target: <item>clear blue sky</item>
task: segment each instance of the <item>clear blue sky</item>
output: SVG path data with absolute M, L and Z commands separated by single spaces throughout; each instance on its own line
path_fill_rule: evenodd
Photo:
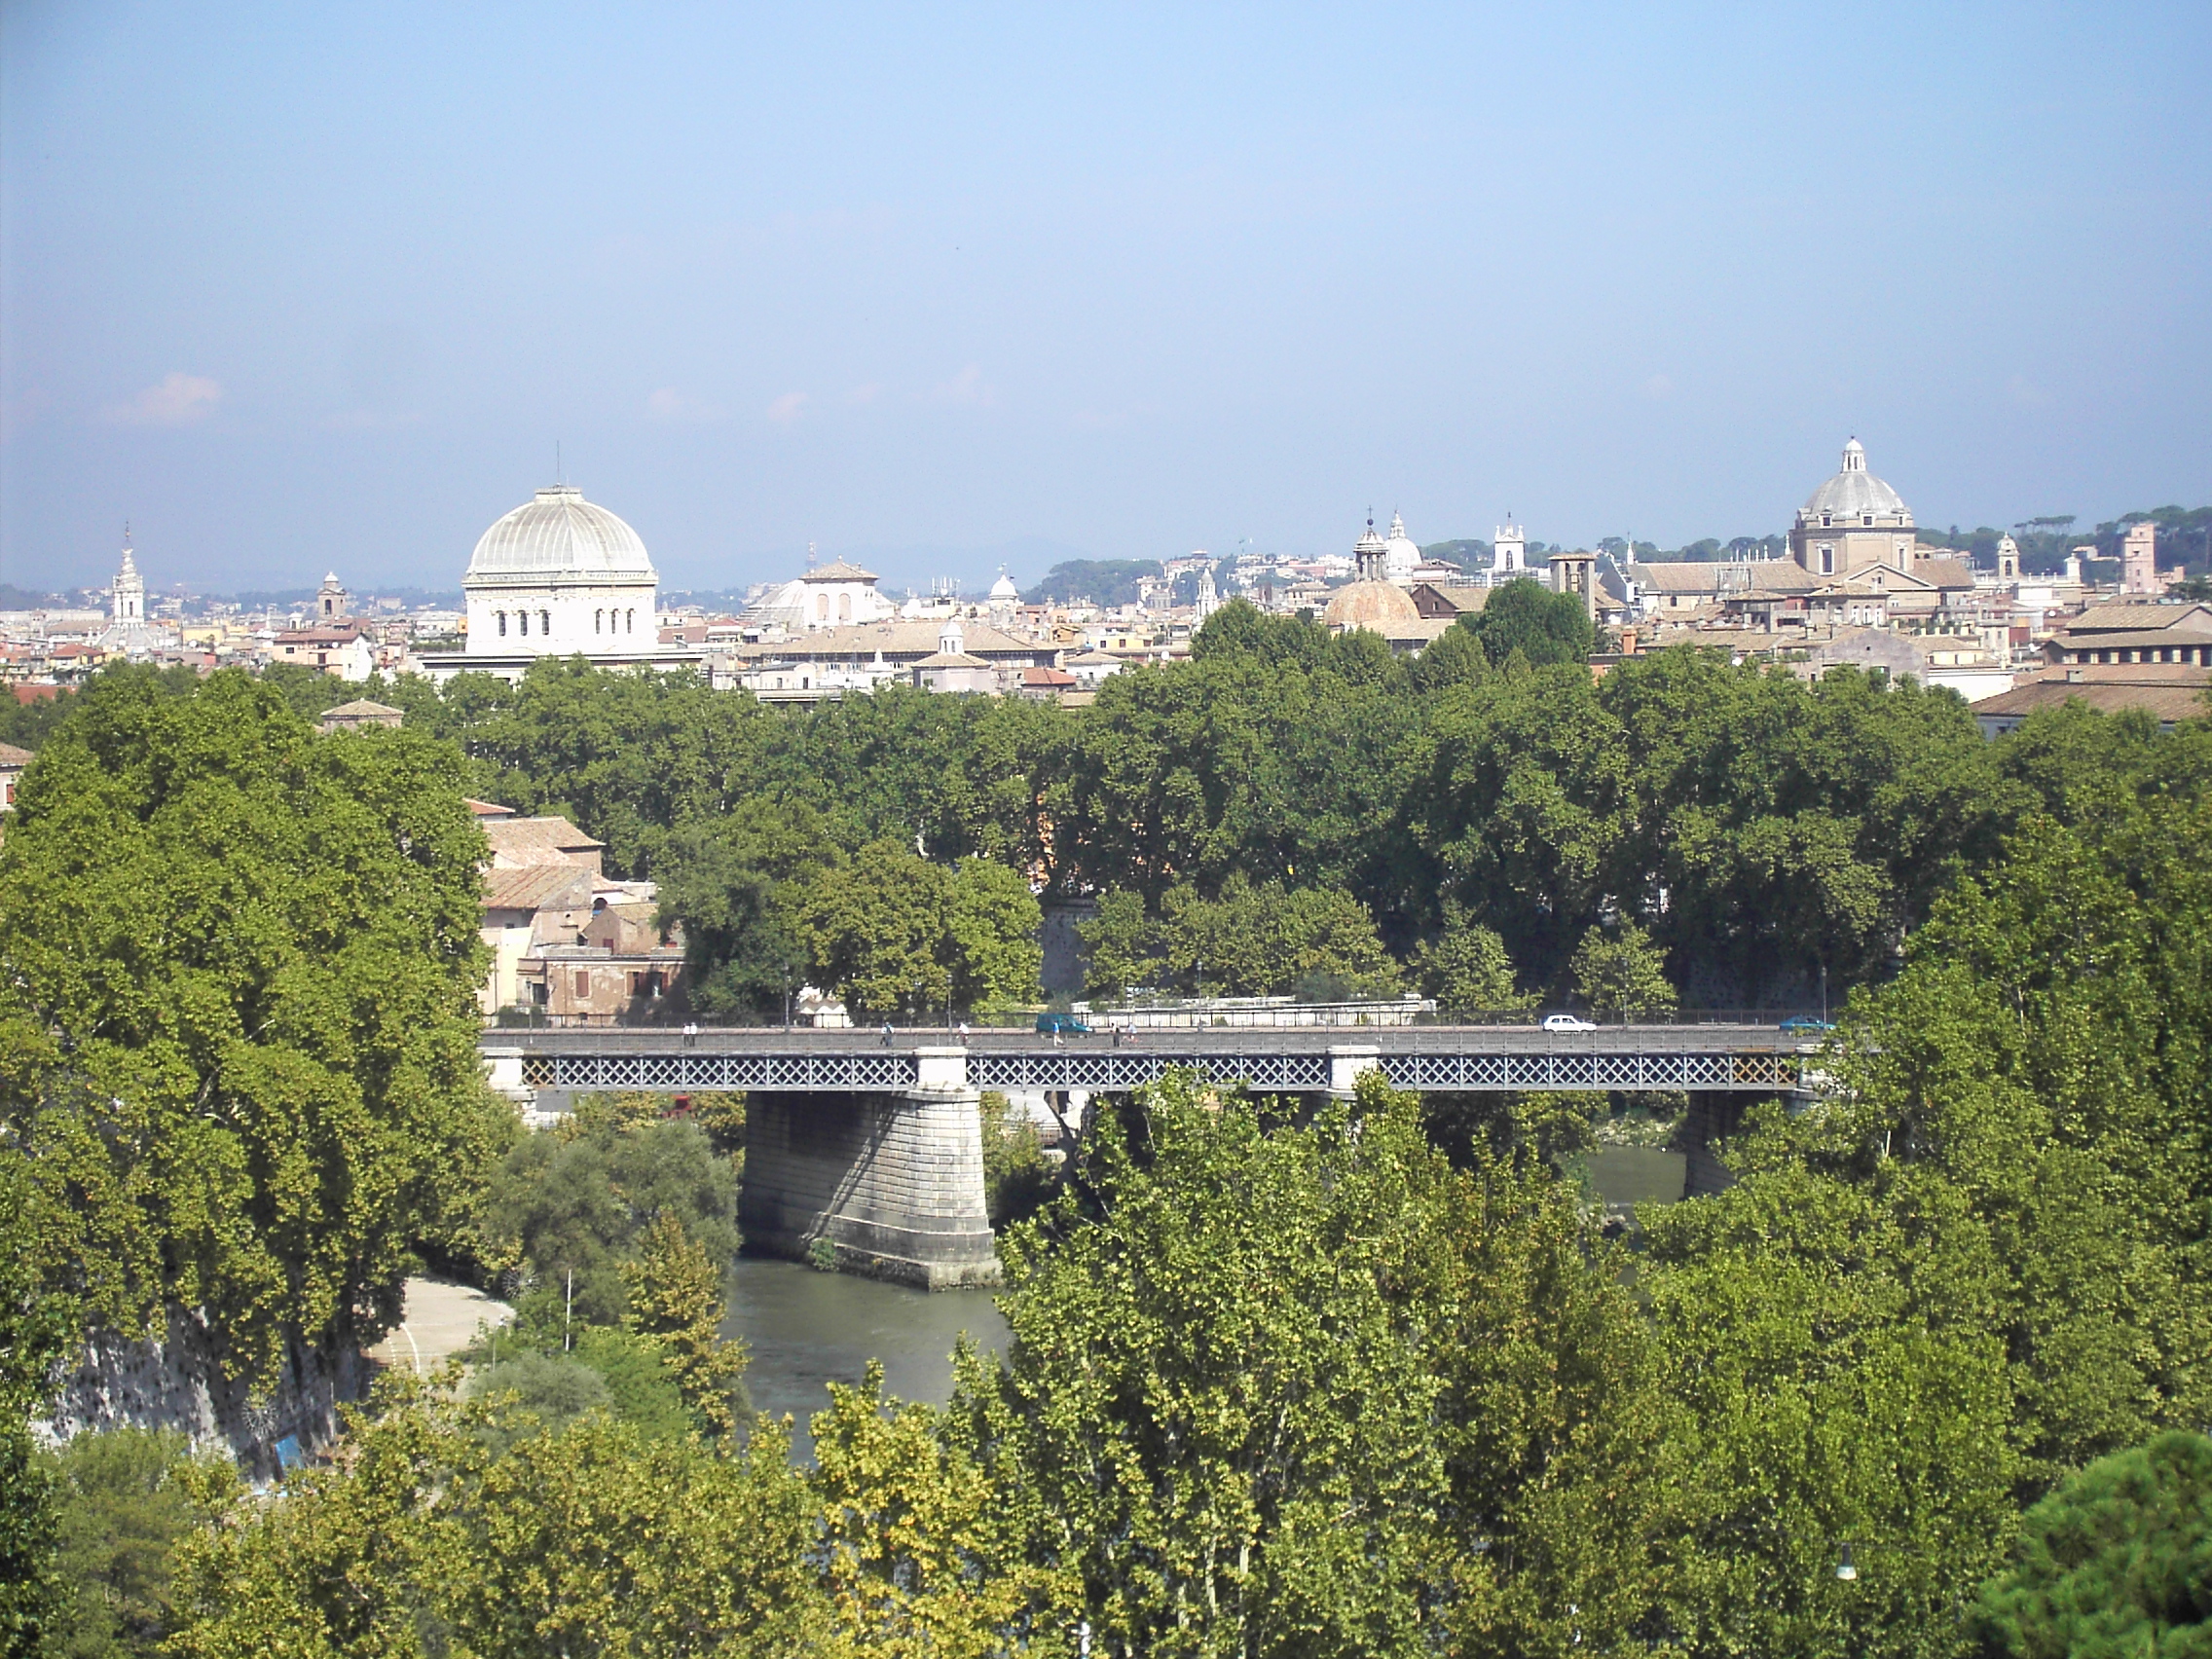
M 740 583 L 793 571 L 810 539 L 909 578 L 940 568 L 978 582 L 1007 546 L 1025 579 L 1057 548 L 1105 557 L 1349 548 L 1367 507 L 1402 510 L 1417 539 L 1490 534 L 1509 509 L 1547 542 L 1628 533 L 1661 542 L 1780 531 L 1854 432 L 1926 524 L 1968 524 L 2212 500 L 2212 5 L 1821 5 L 1265 8 L 114 4 L 6 0 L 0 27 L 0 578 L 31 586 L 104 580 L 129 517 L 151 583 L 247 586 L 455 584 L 477 535 L 555 467 L 636 525 L 672 585 Z

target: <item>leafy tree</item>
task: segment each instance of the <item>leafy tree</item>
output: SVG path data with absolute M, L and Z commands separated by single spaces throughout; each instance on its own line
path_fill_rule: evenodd
M 190 1537 L 177 1555 L 171 1652 L 185 1659 L 250 1653 L 695 1653 L 792 1656 L 820 1651 L 835 1635 L 807 1551 L 815 1536 L 816 1506 L 788 1458 L 788 1436 L 763 1420 L 744 1452 L 711 1451 L 695 1439 L 649 1439 L 633 1426 L 588 1412 L 560 1433 L 527 1435 L 497 1456 L 484 1434 L 497 1403 L 440 1398 L 407 1380 L 389 1379 L 375 1417 L 352 1416 L 346 1459 L 294 1475 L 277 1504 L 226 1493 L 217 1524 Z
M 947 871 L 890 840 L 880 840 L 862 848 L 849 866 L 818 875 L 795 900 L 795 913 L 818 976 L 863 1019 L 903 1012 L 913 1018 L 934 1007 L 993 1008 L 1034 998 L 1043 954 L 1037 940 L 1042 913 L 1026 883 L 1012 871 L 983 860 L 969 860 Z
M 1741 1154 L 1738 1183 L 1717 1197 L 1641 1212 L 1646 1251 L 1638 1285 L 1649 1299 L 1670 1394 L 1680 1408 L 1655 1456 L 1677 1493 L 1653 1631 L 1686 1652 L 1836 1652 L 1915 1655 L 1957 1652 L 1963 1596 L 1992 1568 L 2009 1517 L 2013 1473 L 2004 1345 L 1987 1325 L 1995 1267 L 1990 1239 L 1943 1180 L 1891 1162 L 1870 1185 L 1836 1179 L 1802 1166 L 1772 1119 Z M 1833 1570 L 1847 1542 L 1861 1576 L 1847 1584 Z
M 13 694 L 0 702 L 0 741 L 35 753 L 49 735 L 70 712 L 74 693 L 65 691 L 20 703 Z
M 995 1489 L 977 1462 L 944 1429 L 940 1414 L 923 1405 L 886 1400 L 881 1364 L 871 1361 L 859 1386 L 830 1383 L 831 1406 L 812 1419 L 816 1466 L 809 1485 L 822 1506 L 823 1579 L 842 1636 L 856 1651 L 896 1656 L 984 1656 L 1008 1652 L 1010 1638 L 1051 1636 L 1034 1629 L 1035 1613 L 1051 1599 L 1042 1575 L 1024 1570 Z
M 730 1159 L 716 1154 L 706 1131 L 694 1122 L 656 1118 L 630 1127 L 587 1126 L 576 1132 L 541 1131 L 523 1140 L 505 1159 L 493 1184 L 488 1206 L 487 1228 L 521 1259 L 527 1275 L 517 1302 L 519 1335 L 527 1342 L 560 1348 L 575 1325 L 618 1325 L 630 1311 L 630 1290 L 621 1266 L 640 1252 L 643 1238 L 657 1217 L 670 1217 L 719 1262 L 734 1259 L 739 1241 L 736 1228 L 737 1177 Z
M 697 1414 L 712 1436 L 733 1433 L 738 1418 L 738 1392 L 748 1357 L 744 1345 L 720 1337 L 725 1309 L 722 1291 L 723 1269 L 673 1215 L 663 1212 L 644 1232 L 639 1255 L 623 1264 L 623 1275 L 630 1291 L 629 1328 L 659 1343 L 665 1351 L 664 1362 L 686 1405 Z
M 1596 1014 L 1613 1014 L 1625 1022 L 1650 1013 L 1675 1008 L 1677 996 L 1666 977 L 1664 958 L 1647 934 L 1634 922 L 1624 922 L 1613 932 L 1592 927 L 1575 952 L 1569 966 L 1577 994 Z
M 1619 891 L 1622 847 L 1638 823 L 1632 793 L 1633 766 L 1621 724 L 1603 705 L 1587 672 L 1576 666 L 1499 675 L 1444 692 L 1406 756 L 1406 780 L 1400 807 L 1419 859 L 1412 866 L 1434 871 L 1437 904 L 1456 900 L 1475 921 L 1498 931 L 1517 964 L 1537 983 L 1554 978 L 1573 945 Z
M 1474 921 L 1462 905 L 1447 901 L 1441 937 L 1422 942 L 1415 962 L 1423 992 L 1436 1000 L 1441 1009 L 1452 1011 L 1507 1011 L 1533 1006 L 1533 1000 L 1516 991 L 1513 963 L 1496 932 Z
M 1473 634 L 1492 665 L 1503 665 L 1517 650 L 1531 667 L 1584 662 L 1595 647 L 1595 630 L 1583 599 L 1572 593 L 1555 593 L 1532 578 L 1521 577 L 1493 589 L 1482 610 L 1461 615 L 1457 625 Z
M 1415 1099 L 1364 1082 L 1355 1115 L 1336 1107 L 1303 1127 L 1273 1126 L 1256 1107 L 1180 1079 L 1101 1119 L 1068 1189 L 1007 1242 L 1013 1346 L 1001 1364 L 963 1352 L 947 1433 L 989 1473 L 1059 1630 L 1087 1620 L 1105 1653 L 1547 1651 L 1618 1638 L 1631 1618 L 1650 1502 L 1613 1460 L 1645 1438 L 1633 1309 L 1603 1267 L 1593 1272 L 1581 1220 L 1556 1182 L 1492 1161 L 1479 1179 L 1455 1176 L 1422 1140 Z
M 1133 887 L 1157 909 L 1170 887 L 1189 882 L 1210 898 L 1236 872 L 1255 882 L 1395 894 L 1394 753 L 1419 711 L 1397 682 L 1340 673 L 1367 662 L 1356 646 L 1344 650 L 1310 623 L 1253 617 L 1245 641 L 1229 627 L 1190 662 L 1115 675 L 1074 726 L 1057 761 L 1065 779 L 1053 797 L 1060 880 L 1077 880 L 1096 891 Z M 1238 608 L 1231 606 L 1209 621 L 1209 628 Z
M 2183 1655 L 2201 1651 L 2212 1637 L 2212 1576 L 2204 1565 L 2212 1550 L 2212 1438 L 2176 1430 L 2088 1465 L 2026 1512 L 2013 1565 L 1983 1587 L 1974 1620 L 1984 1653 L 2031 1659 L 2045 1655 L 2104 1654 Z
M 512 1396 L 516 1410 L 528 1418 L 526 1431 L 541 1427 L 557 1431 L 587 1412 L 609 1409 L 610 1391 L 601 1371 L 571 1354 L 540 1352 L 525 1348 L 489 1361 L 473 1371 L 468 1383 L 470 1394 L 490 1397 Z M 496 1443 L 502 1452 L 520 1435 L 504 1434 Z
M 1454 627 L 1439 635 L 1413 663 L 1409 671 L 1412 683 L 1419 692 L 1432 694 L 1454 686 L 1483 680 L 1492 672 L 1491 662 L 1478 635 L 1472 629 Z
M 69 1230 L 53 1224 L 48 1212 L 58 1200 L 7 1137 L 0 1137 L 0 1652 L 36 1652 L 54 1631 L 64 1585 L 58 1569 L 59 1527 L 52 1475 L 35 1454 L 27 1420 L 46 1403 L 53 1368 L 77 1339 L 81 1311 L 72 1300 L 52 1288 L 58 1273 L 55 1247 Z M 23 1054 L 0 1036 L 0 1082 L 9 1082 Z
M 1037 1125 L 1024 1114 L 1014 1114 L 1005 1093 L 986 1089 L 978 1097 L 987 1213 L 994 1229 L 1025 1218 L 1037 1209 L 1050 1194 L 1051 1170 L 1045 1157 Z
M 1152 988 L 1149 979 L 1162 966 L 1156 926 L 1142 894 L 1125 888 L 1101 895 L 1095 915 L 1077 926 L 1085 950 L 1088 990 L 1093 998 L 1117 999 L 1140 988 Z
M 1194 885 L 1177 886 L 1165 895 L 1158 920 L 1144 917 L 1141 898 L 1133 894 L 1110 894 L 1102 901 L 1099 915 L 1079 930 L 1090 951 L 1090 980 L 1096 995 L 1114 996 L 1128 986 L 1183 985 L 1198 994 L 1259 995 L 1319 989 L 1326 998 L 1388 993 L 1396 988 L 1397 973 L 1364 905 L 1341 890 L 1307 888 L 1285 891 L 1278 883 L 1255 884 L 1238 873 L 1229 876 L 1217 899 L 1204 899 Z
M 141 1331 L 166 1304 L 198 1310 L 223 1336 L 234 1371 L 270 1379 L 288 1334 L 316 1345 L 368 1341 L 396 1316 L 401 1280 L 426 1250 L 464 1263 L 487 1253 L 475 1217 L 490 1171 L 514 1129 L 511 1110 L 489 1093 L 475 1050 L 481 838 L 461 799 L 458 761 L 449 748 L 408 730 L 324 736 L 242 673 L 217 673 L 189 695 L 165 695 L 145 676 L 96 677 L 27 773 L 0 858 L 0 1015 L 11 1056 L 0 1122 L 55 1202 L 42 1257 L 92 1322 L 125 1334 Z
M 821 815 L 802 803 L 777 804 L 752 797 L 724 816 L 679 825 L 661 858 L 661 925 L 680 924 L 684 934 L 688 997 L 700 1011 L 718 1018 L 783 1010 L 785 997 L 803 980 L 808 962 L 791 901 L 793 885 L 842 863 L 844 855 Z
M 67 1586 L 63 1613 L 49 1650 L 67 1659 L 97 1659 L 157 1652 L 168 1621 L 169 1551 L 203 1517 L 191 1493 L 192 1455 L 183 1434 L 123 1427 L 79 1435 L 46 1460 L 58 1492 L 61 1576 Z

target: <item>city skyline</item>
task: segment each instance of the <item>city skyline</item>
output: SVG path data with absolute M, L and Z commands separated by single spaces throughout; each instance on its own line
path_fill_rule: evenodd
M 1117 23 L 983 11 L 955 18 L 392 11 L 355 18 L 24 6 L 0 23 L 0 580 L 39 589 L 105 582 L 125 518 L 165 575 L 213 592 L 298 585 L 329 569 L 392 586 L 450 587 L 482 529 L 560 469 L 637 525 L 671 587 L 739 587 L 789 573 L 810 541 L 910 584 L 1064 559 L 1348 550 L 1367 508 L 1402 511 L 1419 541 L 1488 535 L 1508 511 L 1548 542 L 1776 535 L 1856 434 L 1929 527 L 2119 513 L 2212 498 L 2212 284 L 2203 202 L 2212 126 L 2190 91 L 2212 55 L 2212 20 L 2194 9 L 2138 5 L 2083 17 L 1972 8 L 1757 16 L 1575 8 L 1509 18 L 1400 9 L 1370 17 L 1135 14 Z M 2017 93 L 2064 84 L 2063 106 Z

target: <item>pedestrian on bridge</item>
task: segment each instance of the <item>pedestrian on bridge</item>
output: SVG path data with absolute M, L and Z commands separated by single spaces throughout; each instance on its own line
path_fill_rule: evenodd
M 894 1032 L 892 1022 L 887 1018 L 884 1023 L 882 1030 L 882 1045 L 887 1048 L 892 1046 Z

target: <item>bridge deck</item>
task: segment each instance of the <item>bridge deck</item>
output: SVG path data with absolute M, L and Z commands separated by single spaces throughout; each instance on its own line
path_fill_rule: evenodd
M 1317 1091 L 1342 1081 L 1345 1058 L 1363 1051 L 1398 1087 L 1458 1090 L 1681 1089 L 1775 1092 L 1796 1087 L 1800 1058 L 1814 1048 L 1770 1026 L 1613 1026 L 1591 1032 L 1552 1033 L 1533 1027 L 1288 1028 L 1139 1032 L 1117 1043 L 1107 1036 L 1072 1037 L 1057 1045 L 1031 1032 L 903 1029 L 886 1046 L 880 1032 L 769 1028 L 707 1029 L 690 1038 L 663 1027 L 486 1031 L 484 1047 L 520 1052 L 523 1083 L 533 1088 L 796 1091 L 897 1091 L 917 1088 L 923 1074 L 922 1050 L 934 1051 L 930 1075 L 944 1077 L 946 1050 L 958 1050 L 967 1084 L 972 1088 L 1112 1090 L 1141 1087 L 1177 1066 L 1266 1090 Z

